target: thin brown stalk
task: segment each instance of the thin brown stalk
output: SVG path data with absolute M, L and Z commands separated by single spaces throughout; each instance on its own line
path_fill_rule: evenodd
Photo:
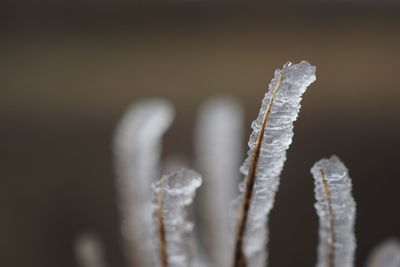
M 327 266 L 330 267 L 334 267 L 334 254 L 335 252 L 334 245 L 336 241 L 335 234 L 335 221 L 331 197 L 331 190 L 328 183 L 325 173 L 322 169 L 320 171 L 322 179 L 322 183 L 323 185 L 327 203 L 328 203 L 328 213 L 330 217 L 330 222 L 331 228 L 330 226 L 331 243 L 327 243 L 328 248 L 327 261 L 328 262 Z
M 163 267 L 167 267 L 169 266 L 168 262 L 167 249 L 166 237 L 164 221 L 164 215 L 163 211 L 164 201 L 164 194 L 163 189 L 161 186 L 157 196 L 157 208 L 158 206 L 157 213 L 158 222 L 159 238 L 160 259 L 161 266 Z
M 261 147 L 263 142 L 264 136 L 266 130 L 266 126 L 271 112 L 272 105 L 278 91 L 281 86 L 283 78 L 282 73 L 278 78 L 277 83 L 273 91 L 270 99 L 266 109 L 264 113 L 262 123 L 256 139 L 255 145 L 252 156 L 248 173 L 246 187 L 243 200 L 242 211 L 240 218 L 239 216 L 238 228 L 236 236 L 234 254 L 233 267 L 247 267 L 247 260 L 243 250 L 243 246 L 247 220 L 249 212 L 253 191 L 256 176 L 256 172 L 260 156 Z

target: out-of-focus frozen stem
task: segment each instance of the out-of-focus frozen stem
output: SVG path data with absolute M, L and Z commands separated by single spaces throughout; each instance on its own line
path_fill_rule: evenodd
M 367 262 L 366 267 L 400 267 L 400 242 L 396 239 L 388 239 L 376 247 L 372 252 L 368 258 Z
M 239 104 L 229 97 L 217 97 L 207 101 L 201 106 L 195 132 L 195 140 L 196 164 L 202 174 L 204 183 L 198 194 L 199 208 L 200 208 L 199 217 L 201 224 L 200 231 L 200 237 L 204 245 L 204 249 L 210 266 L 228 266 L 231 260 L 232 238 L 232 234 L 231 229 L 226 226 L 230 225 L 229 210 L 231 201 L 235 197 L 239 180 L 239 173 L 238 168 L 242 159 L 242 146 L 243 112 Z
M 170 125 L 174 116 L 174 112 L 172 106 L 164 100 L 154 99 L 139 102 L 132 106 L 125 114 L 118 125 L 115 132 L 114 146 L 115 158 L 115 167 L 117 174 L 117 184 L 119 196 L 119 203 L 123 226 L 122 224 L 123 235 L 126 241 L 125 246 L 126 254 L 133 266 L 138 266 L 145 267 L 152 266 L 154 249 L 151 240 L 152 233 L 151 184 L 159 176 L 161 149 L 161 140 L 163 135 Z
M 104 251 L 103 246 L 98 238 L 92 234 L 85 233 L 77 238 L 75 245 L 75 252 L 77 256 L 77 259 L 81 267 L 105 267 L 107 266 L 105 262 Z

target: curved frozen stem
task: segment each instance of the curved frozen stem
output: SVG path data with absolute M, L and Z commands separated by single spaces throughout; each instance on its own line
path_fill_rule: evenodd
M 126 253 L 133 266 L 141 266 L 146 267 L 152 265 L 152 254 L 154 251 L 151 241 L 152 231 L 151 226 L 151 183 L 159 176 L 161 149 L 161 138 L 172 122 L 174 115 L 173 108 L 168 102 L 158 99 L 152 99 L 139 102 L 130 107 L 121 120 L 116 129 L 114 143 L 115 162 L 114 163 L 118 178 L 117 183 L 119 198 L 119 206 L 122 217 L 122 229 L 125 240 L 125 247 Z
M 286 63 L 282 69 L 275 72 L 275 77 L 269 85 L 269 90 L 264 97 L 258 118 L 252 124 L 253 132 L 250 137 L 248 157 L 241 168 L 242 173 L 247 177 L 239 187 L 240 193 L 234 204 L 238 219 L 233 262 L 234 267 L 248 266 L 253 267 L 265 266 L 267 255 L 265 250 L 268 235 L 267 228 L 268 214 L 272 208 L 275 196 L 279 183 L 279 176 L 286 158 L 286 151 L 292 141 L 293 129 L 293 124 L 297 117 L 300 107 L 300 102 L 303 94 L 307 88 L 315 79 L 315 68 L 304 60 L 298 64 Z

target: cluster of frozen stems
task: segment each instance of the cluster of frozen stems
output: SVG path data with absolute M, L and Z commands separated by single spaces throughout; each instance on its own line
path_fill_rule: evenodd
M 177 160 L 168 168 L 175 170 L 160 177 L 160 160 L 162 136 L 172 122 L 174 115 L 172 106 L 166 101 L 157 99 L 142 101 L 130 108 L 117 127 L 114 146 L 120 209 L 126 254 L 133 266 L 188 267 L 261 267 L 267 265 L 268 219 L 279 185 L 280 175 L 286 159 L 286 152 L 292 142 L 293 124 L 299 114 L 301 98 L 308 86 L 315 80 L 315 67 L 305 61 L 296 64 L 286 63 L 281 70 L 277 70 L 262 103 L 258 117 L 252 124 L 253 131 L 248 142 L 249 149 L 247 157 L 240 170 L 245 177 L 239 185 L 239 195 L 235 197 L 239 179 L 237 169 L 241 159 L 242 119 L 242 110 L 236 102 L 228 98 L 216 98 L 205 103 L 200 111 L 195 133 L 195 166 L 204 175 L 185 168 L 179 168 Z M 316 210 L 319 217 L 319 239 L 317 267 L 354 267 L 354 253 L 356 245 L 354 232 L 355 212 L 355 202 L 351 194 L 352 187 L 347 168 L 336 156 L 316 162 L 311 169 L 315 186 Z M 376 248 L 369 258 L 366 267 L 400 267 L 400 244 L 394 240 L 389 240 Z M 77 253 L 83 267 L 106 267 L 99 242 L 89 236 L 84 236 L 77 241 Z M 198 194 L 197 213 L 192 213 L 190 208 L 197 190 L 204 183 Z M 193 217 L 200 223 L 194 228 Z

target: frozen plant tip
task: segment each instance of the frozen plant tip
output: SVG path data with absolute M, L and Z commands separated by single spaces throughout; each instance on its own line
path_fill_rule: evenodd
M 156 266 L 165 267 L 190 267 L 194 265 L 196 259 L 195 254 L 195 245 L 193 231 L 193 223 L 189 221 L 188 216 L 187 208 L 193 201 L 196 191 L 200 186 L 202 182 L 201 176 L 197 173 L 188 169 L 181 169 L 164 176 L 152 185 L 153 191 L 153 220 L 156 224 L 154 237 L 155 242 L 158 246 L 159 255 Z
M 275 77 L 270 83 L 268 91 L 264 97 L 258 117 L 252 124 L 253 131 L 248 144 L 250 149 L 241 170 L 246 178 L 239 188 L 240 194 L 235 204 L 238 219 L 233 262 L 233 267 L 258 267 L 265 266 L 267 257 L 266 248 L 268 234 L 267 227 L 268 215 L 273 206 L 275 195 L 279 185 L 279 177 L 286 159 L 286 151 L 291 143 L 293 134 L 293 123 L 297 118 L 300 108 L 300 102 L 303 94 L 307 88 L 315 79 L 315 67 L 304 61 L 298 64 L 286 63 L 281 70 L 276 70 Z
M 314 178 L 316 203 L 315 205 L 319 218 L 319 235 L 318 258 L 317 267 L 352 267 L 354 263 L 355 239 L 354 233 L 355 211 L 355 202 L 352 196 L 352 185 L 347 169 L 337 156 L 333 156 L 328 159 L 323 159 L 319 161 L 312 167 L 311 172 Z
M 390 239 L 385 241 L 374 249 L 368 259 L 368 263 L 367 263 L 366 267 L 400 267 L 400 243 L 398 240 L 394 239 Z

